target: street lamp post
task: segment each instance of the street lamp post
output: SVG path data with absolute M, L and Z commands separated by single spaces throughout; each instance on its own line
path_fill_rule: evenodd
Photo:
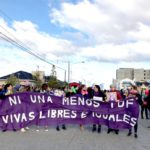
M 68 64 L 68 68 L 66 72 L 66 70 L 61 68 L 61 69 L 65 71 L 64 80 L 65 82 L 68 81 L 68 86 L 70 82 L 70 72 L 71 64 L 74 64 L 85 63 L 84 61 L 73 63 L 72 63 L 69 61 L 62 61 L 63 63 L 67 63 Z M 66 81 L 66 76 L 68 75 L 68 79 Z M 60 67 L 59 66 L 59 68 L 60 68 Z M 68 73 L 69 74 L 67 74 L 67 73 Z
M 70 82 L 70 61 L 68 61 L 68 85 Z M 73 63 L 71 64 L 75 64 L 86 63 L 83 61 L 79 62 Z
M 70 61 L 68 61 L 68 85 L 70 81 Z
M 64 78 L 64 82 L 66 82 L 66 70 L 63 71 L 65 71 Z

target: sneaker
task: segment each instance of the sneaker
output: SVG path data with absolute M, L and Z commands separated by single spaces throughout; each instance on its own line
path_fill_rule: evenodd
M 28 130 L 31 128 L 27 127 L 24 129 Z
M 21 130 L 20 131 L 24 133 L 25 132 L 26 132 L 25 128 L 21 128 Z
M 36 132 L 39 132 L 39 129 L 36 129 Z
M 48 132 L 48 128 L 45 128 L 45 131 Z

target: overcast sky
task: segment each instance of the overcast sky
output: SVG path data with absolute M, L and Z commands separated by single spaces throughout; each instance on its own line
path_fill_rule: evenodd
M 56 64 L 62 68 L 67 69 L 67 63 L 63 63 L 62 61 L 71 61 L 71 81 L 81 81 L 88 84 L 96 83 L 97 84 L 104 83 L 106 88 L 110 84 L 115 76 L 116 69 L 122 67 L 130 67 L 150 69 L 150 8 L 149 10 L 150 0 L 31 0 L 0 0 L 0 32 L 12 38 L 16 38 L 24 43 L 30 48 L 30 50 L 52 63 Z M 18 48 L 1 39 L 0 40 L 0 76 L 6 75 L 16 71 L 22 70 L 30 72 L 37 69 L 37 66 L 49 75 L 51 71 L 51 65 L 44 63 Z M 59 79 L 64 79 L 64 71 L 57 68 L 57 75 Z M 85 60 L 85 63 L 79 63 Z

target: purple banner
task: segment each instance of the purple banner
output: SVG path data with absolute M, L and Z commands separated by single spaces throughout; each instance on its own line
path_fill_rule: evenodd
M 34 125 L 41 126 L 55 125 L 64 124 L 98 124 L 105 125 L 111 128 L 116 129 L 125 129 L 130 128 L 135 125 L 138 119 L 139 113 L 139 107 L 137 102 L 135 98 L 128 98 L 123 101 L 115 102 L 101 102 L 89 99 L 85 99 L 79 96 L 73 96 L 69 98 L 58 97 L 56 96 L 44 94 L 37 93 L 33 93 L 27 92 L 29 93 L 19 93 L 8 96 L 2 100 L 0 100 L 0 129 L 4 130 L 5 129 L 9 130 L 18 129 L 28 126 Z

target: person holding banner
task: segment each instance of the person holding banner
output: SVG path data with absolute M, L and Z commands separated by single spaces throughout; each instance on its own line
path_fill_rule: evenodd
M 94 85 L 94 86 L 93 90 L 94 88 L 93 100 L 95 100 L 103 102 L 105 101 L 106 96 L 101 90 L 99 85 Z M 95 132 L 96 130 L 96 124 L 93 124 L 93 127 L 92 132 Z M 98 128 L 97 130 L 99 134 L 101 131 L 101 126 L 99 123 Z
M 107 100 L 105 101 L 112 101 L 117 102 L 121 100 L 122 100 L 122 98 L 120 92 L 116 90 L 116 86 L 114 85 L 110 85 L 110 91 L 106 93 L 107 97 Z M 108 134 L 113 131 L 117 134 L 119 134 L 119 130 L 113 129 L 112 129 L 108 127 L 108 131 L 107 132 Z
M 77 94 L 78 94 L 85 98 L 87 97 L 88 93 L 86 85 L 81 85 L 78 90 Z M 81 131 L 84 130 L 83 126 L 84 125 L 80 124 L 80 129 Z
M 142 100 L 141 96 L 138 91 L 136 86 L 132 86 L 132 88 L 133 89 L 129 90 L 129 92 L 127 97 L 135 97 L 139 104 L 141 105 L 142 104 Z M 138 123 L 137 121 L 134 127 L 134 137 L 137 138 L 138 138 L 137 132 L 138 130 Z M 131 136 L 132 134 L 132 128 L 128 130 L 130 131 L 128 132 L 127 136 Z
M 12 84 L 7 84 L 4 86 L 4 90 L 2 92 L 3 97 L 13 94 L 13 88 Z M 7 129 L 6 125 L 3 130 L 2 131 L 2 132 L 6 132 L 7 131 L 6 127 Z M 17 130 L 13 127 L 14 128 L 13 131 L 15 131 Z

